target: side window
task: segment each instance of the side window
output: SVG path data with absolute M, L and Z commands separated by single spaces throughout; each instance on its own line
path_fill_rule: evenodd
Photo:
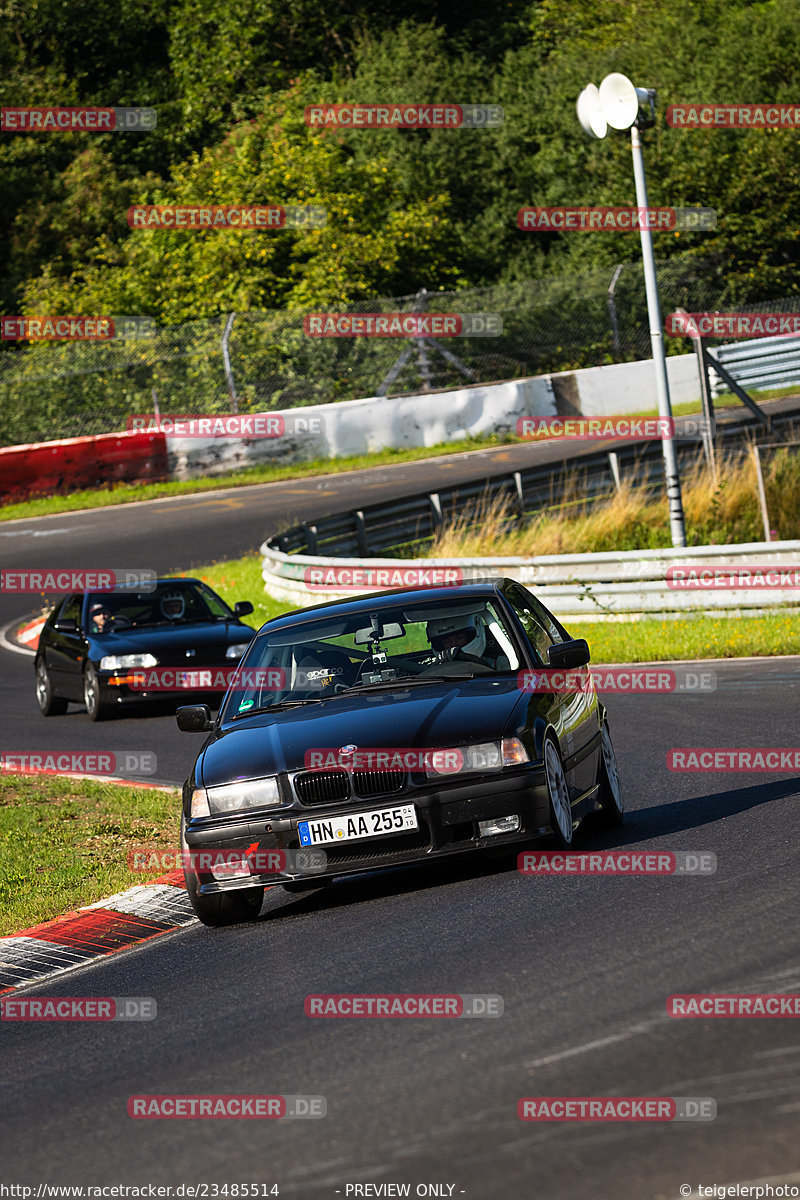
M 520 587 L 515 586 L 506 593 L 507 597 L 518 617 L 530 644 L 539 662 L 543 665 L 547 663 L 547 652 L 550 645 L 561 640 L 560 635 L 553 637 L 541 620 L 539 614 L 534 608 L 535 600 Z
M 560 642 L 567 640 L 567 636 L 541 602 L 532 594 L 520 586 L 519 590 L 522 594 L 526 603 L 535 615 L 538 621 L 548 633 L 552 642 Z
M 57 619 L 71 619 L 75 621 L 77 626 L 80 627 L 81 623 L 82 595 L 78 594 L 67 597 L 62 606 Z

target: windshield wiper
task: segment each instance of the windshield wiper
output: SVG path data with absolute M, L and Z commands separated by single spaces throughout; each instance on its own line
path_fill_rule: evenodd
M 361 685 L 354 685 L 336 694 L 341 695 L 377 690 L 401 690 L 413 686 L 423 686 L 432 683 L 450 682 L 454 680 L 471 679 L 475 677 L 474 672 L 467 670 L 463 673 L 455 673 L 445 676 L 429 676 L 423 677 L 416 675 L 403 677 L 393 681 L 383 681 L 376 683 Z
M 231 719 L 234 720 L 240 717 L 248 717 L 257 714 L 268 712 L 276 712 L 285 710 L 294 707 L 321 703 L 319 699 L 310 699 L 290 700 L 279 702 L 269 705 L 252 708 L 245 711 L 235 713 Z

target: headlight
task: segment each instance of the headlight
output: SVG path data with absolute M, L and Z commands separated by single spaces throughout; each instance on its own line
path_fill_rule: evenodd
M 102 657 L 99 664 L 100 670 L 115 670 L 131 668 L 143 668 L 154 667 L 158 665 L 158 660 L 151 654 L 131 654 L 119 656 L 110 655 Z
M 276 805 L 281 803 L 276 776 L 244 781 L 238 783 L 195 790 L 192 795 L 191 808 L 192 817 L 206 816 L 239 811 L 245 809 Z
M 489 742 L 458 747 L 440 756 L 433 756 L 426 768 L 426 774 L 430 777 L 446 776 L 466 772 L 476 772 L 501 769 L 503 765 L 499 743 Z M 460 758 L 459 765 L 454 768 L 451 757 L 454 753 Z
M 226 658 L 232 658 L 239 659 L 247 649 L 250 643 L 248 641 L 244 643 L 237 643 L 229 645 L 226 652 Z

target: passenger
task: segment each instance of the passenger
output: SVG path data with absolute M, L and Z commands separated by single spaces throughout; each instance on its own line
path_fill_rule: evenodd
M 186 608 L 184 596 L 181 590 L 177 589 L 172 591 L 167 591 L 161 596 L 160 603 L 160 609 L 163 616 L 171 622 L 183 619 Z

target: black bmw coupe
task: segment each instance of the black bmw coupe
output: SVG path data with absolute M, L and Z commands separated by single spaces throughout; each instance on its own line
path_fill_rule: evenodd
M 184 787 L 181 835 L 187 890 L 195 912 L 207 925 L 224 925 L 257 918 L 266 886 L 280 884 L 296 892 L 346 874 L 549 836 L 566 849 L 581 818 L 595 809 L 612 825 L 623 817 L 622 792 L 605 710 L 591 680 L 587 642 L 573 639 L 536 597 L 510 578 L 461 587 L 384 592 L 295 611 L 265 623 L 252 642 L 214 722 L 206 705 L 181 707 L 176 714 L 180 729 L 209 734 Z M 572 687 L 525 686 L 538 667 L 570 672 Z
M 61 598 L 50 613 L 41 633 L 34 662 L 36 697 L 42 715 L 51 716 L 66 713 L 69 702 L 83 703 L 90 718 L 95 721 L 134 702 L 186 698 L 188 693 L 224 694 L 238 662 L 256 632 L 239 619 L 254 610 L 249 601 L 238 602 L 232 610 L 209 586 L 195 578 L 160 578 L 148 590 L 84 591 Z

